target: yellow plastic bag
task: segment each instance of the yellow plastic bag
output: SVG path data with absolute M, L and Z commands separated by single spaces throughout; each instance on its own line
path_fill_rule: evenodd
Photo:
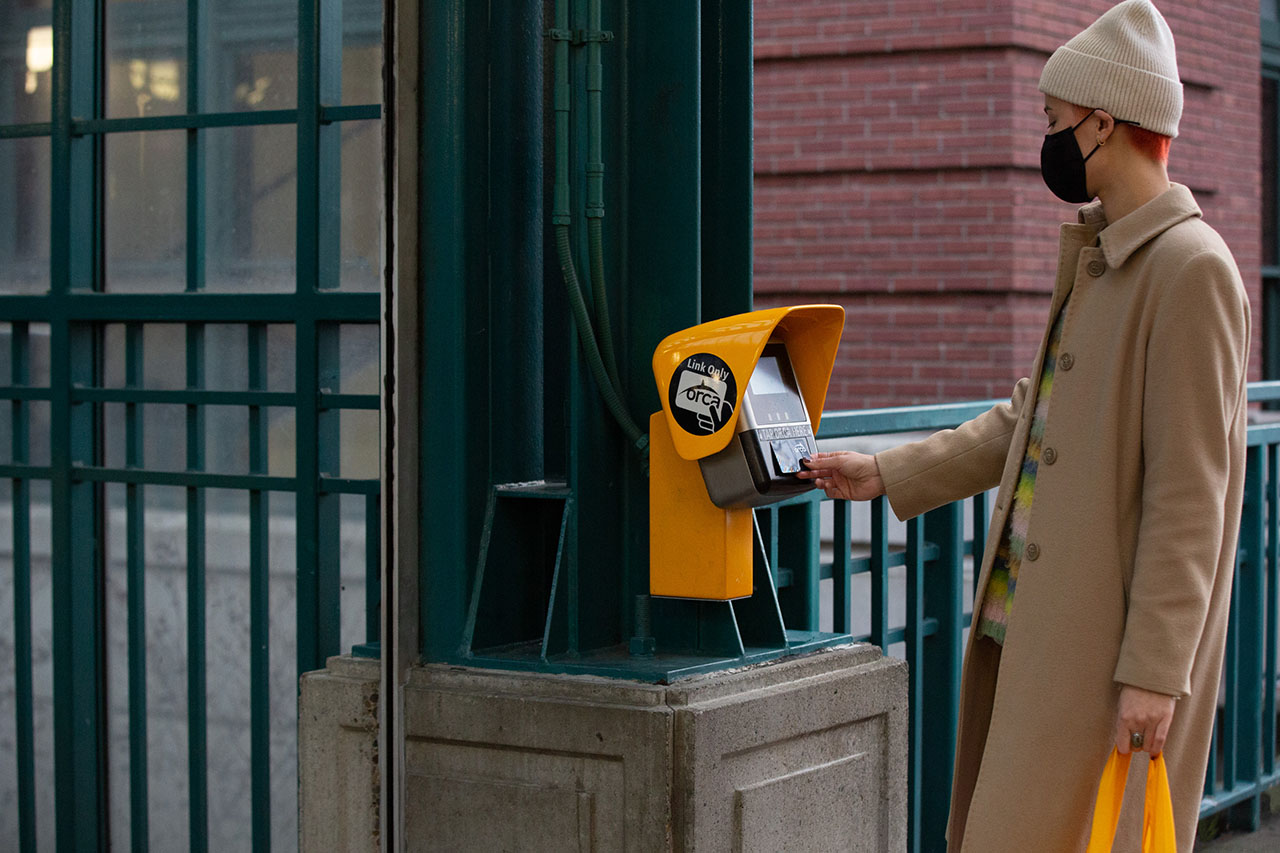
M 1142 848 L 1143 853 L 1177 853 L 1171 796 L 1164 757 L 1160 755 L 1152 759 L 1147 773 Z M 1131 755 L 1122 755 L 1114 749 L 1103 771 L 1096 803 L 1087 853 L 1111 853 L 1124 795 Z

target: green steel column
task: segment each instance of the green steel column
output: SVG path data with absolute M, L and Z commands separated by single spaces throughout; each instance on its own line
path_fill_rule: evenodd
M 751 0 L 703 0 L 702 115 L 702 274 L 702 309 L 705 320 L 752 310 L 753 144 L 753 21 Z
M 1266 529 L 1265 446 L 1251 446 L 1247 448 L 1245 490 L 1239 543 L 1245 554 L 1235 577 L 1238 606 L 1235 613 L 1236 635 L 1239 640 L 1235 702 L 1238 706 L 1236 746 L 1237 754 L 1234 777 L 1223 780 L 1229 785 L 1255 784 L 1262 775 L 1262 691 L 1265 588 Z M 1261 819 L 1261 790 L 1234 807 L 1231 811 L 1233 825 L 1256 831 Z
M 889 596 L 888 567 L 889 551 L 887 509 L 887 498 L 882 496 L 872 500 L 871 505 L 870 603 L 871 617 L 871 642 L 887 654 L 889 645 Z
M 1280 577 L 1280 447 L 1270 444 L 1266 446 L 1267 467 L 1266 490 L 1266 536 L 1267 544 L 1264 588 L 1270 591 L 1265 600 L 1262 624 L 1276 627 L 1280 616 L 1280 590 L 1276 587 Z M 1275 773 L 1276 757 L 1276 690 L 1263 689 L 1262 773 L 1269 775 Z M 1277 682 L 1277 642 L 1280 638 L 1280 630 L 1270 630 L 1265 632 L 1263 683 L 1268 686 Z
M 852 555 L 852 502 L 843 500 L 835 500 L 833 504 L 833 586 L 832 590 L 833 604 L 833 621 L 832 630 L 837 633 L 848 633 L 852 631 L 852 595 L 851 591 Z
M 616 215 L 605 220 L 605 237 L 610 242 L 626 240 L 619 252 L 620 268 L 610 279 L 620 291 L 619 371 L 626 385 L 628 408 L 639 414 L 656 411 L 659 406 L 651 365 L 653 350 L 666 335 L 702 322 L 702 192 L 702 19 L 701 2 L 613 4 L 621 33 L 612 52 L 618 65 L 616 98 L 606 98 L 605 127 L 615 128 L 617 152 L 605 151 L 610 163 L 618 163 Z M 625 578 L 623 608 L 648 591 L 648 478 L 632 465 L 615 486 L 622 499 L 621 527 L 611 548 L 621 547 Z M 688 613 L 669 614 L 668 602 L 654 602 L 652 627 L 659 641 L 675 620 L 698 620 Z M 593 505 L 590 494 L 581 505 Z
M 920 850 L 945 852 L 947 823 L 949 808 L 960 694 L 960 678 L 965 637 L 963 624 L 964 572 L 964 502 L 954 502 L 924 515 L 924 538 L 938 549 L 938 558 L 926 567 L 923 593 L 924 617 L 936 621 L 937 631 L 925 641 L 922 656 L 923 676 L 926 692 L 922 698 L 924 726 L 919 743 L 929 761 L 920 763 L 921 775 L 919 790 Z
M 421 18 L 423 74 L 420 272 L 422 311 L 422 392 L 420 404 L 421 528 L 421 627 L 425 657 L 438 661 L 456 653 L 461 639 L 469 573 L 473 566 L 489 484 L 474 472 L 488 469 L 487 344 L 479 330 L 488 311 L 484 290 L 471 275 L 478 254 L 483 261 L 482 241 L 487 195 L 474 207 L 475 195 L 488 192 L 484 179 L 475 172 L 483 163 L 483 116 L 474 115 L 488 61 L 475 42 L 485 34 L 476 5 L 460 0 L 424 4 Z
M 130 799 L 130 838 L 133 851 L 147 851 L 149 842 L 148 813 L 147 686 L 146 648 L 147 635 L 145 533 L 145 486 L 130 483 L 125 486 L 126 494 L 128 678 Z M 145 469 L 145 449 L 144 418 L 140 405 L 128 402 L 125 406 L 126 468 Z M 133 390 L 144 389 L 144 325 L 130 322 L 126 327 L 126 387 Z
M 492 111 L 490 149 L 493 188 L 488 204 L 493 246 L 489 282 L 491 289 L 506 296 L 490 304 L 492 381 L 490 388 L 491 410 L 498 414 L 493 423 L 492 480 L 497 483 L 533 481 L 543 478 L 543 210 L 543 3 L 539 0 L 511 0 L 492 5 L 493 31 L 510 35 L 508 43 L 493 53 L 491 69 Z
M 15 690 L 15 747 L 16 755 L 18 840 L 21 851 L 36 850 L 36 819 L 33 696 L 30 503 L 30 482 L 24 479 L 13 479 L 12 486 L 13 540 L 13 611 Z M 11 378 L 13 386 L 22 387 L 29 385 L 29 325 L 23 321 L 11 325 Z M 21 399 L 11 403 L 12 423 L 12 458 L 15 466 L 30 463 L 28 407 Z
M 101 850 L 106 836 L 102 595 L 97 487 L 76 480 L 74 466 L 96 462 L 95 408 L 70 401 L 74 383 L 93 385 L 97 371 L 94 330 L 69 321 L 66 298 L 73 291 L 98 286 L 99 245 L 96 184 L 101 150 L 97 139 L 72 137 L 71 117 L 97 117 L 100 113 L 100 45 L 97 41 L 99 4 L 87 0 L 56 0 L 53 11 L 54 35 L 51 159 L 51 399 L 52 596 L 54 663 L 54 780 L 58 851 Z
M 260 490 L 250 490 L 249 495 L 250 650 L 250 737 L 252 838 L 255 851 L 269 850 L 271 825 L 270 752 L 270 555 L 269 550 L 270 494 Z M 247 388 L 251 391 L 265 391 L 268 387 L 268 330 L 266 324 L 251 324 L 248 328 Z M 248 411 L 249 431 L 249 473 L 262 475 L 269 474 L 269 425 L 267 413 L 261 406 L 250 406 Z M 375 525 L 367 528 L 367 535 L 374 536 Z
M 201 488 L 186 489 L 187 556 L 188 758 L 189 800 L 189 842 L 192 852 L 205 849 L 208 829 L 206 630 L 206 557 L 205 553 L 206 493 Z M 187 248 L 185 293 L 199 293 L 205 288 L 205 250 L 206 136 L 200 130 L 190 129 L 186 133 Z M 205 0 L 193 0 L 188 4 L 187 33 L 188 74 L 186 111 L 197 115 L 206 96 L 209 54 L 203 49 L 208 37 L 208 10 Z M 186 406 L 188 470 L 201 471 L 204 467 L 205 413 L 202 406 Z M 204 384 L 204 327 L 196 324 L 187 326 L 186 358 L 187 388 L 201 388 Z
M 338 456 L 336 414 L 321 412 L 322 370 L 332 366 L 337 329 L 317 319 L 320 293 L 337 287 L 340 244 L 337 233 L 340 144 L 337 127 L 321 124 L 321 106 L 340 102 L 341 2 L 299 0 L 297 156 L 298 160 L 297 207 L 296 292 L 302 315 L 296 326 L 297 354 L 295 374 L 298 396 L 296 436 L 297 454 L 298 672 L 323 668 L 326 657 L 339 653 L 340 595 L 336 548 L 324 546 L 324 538 L 336 536 L 338 496 L 321 492 L 321 477 L 337 473 Z
M 454 1 L 423 6 L 421 290 L 422 294 L 421 509 L 423 525 L 421 611 L 425 655 L 436 660 L 457 655 L 488 490 L 493 481 L 562 476 L 573 497 L 554 606 L 568 618 L 563 636 L 570 649 L 603 650 L 629 639 L 635 596 L 648 591 L 648 480 L 642 463 L 629 449 L 626 421 L 644 421 L 659 406 L 649 362 L 662 337 L 704 320 L 704 309 L 724 314 L 750 307 L 750 19 L 745 6 L 562 0 L 535 50 L 527 43 L 545 6 L 529 0 L 506 4 L 468 4 Z M 715 227 L 717 286 L 705 291 L 702 206 L 711 200 L 738 208 L 725 224 Z M 564 246 L 569 270 L 590 270 L 594 308 L 579 304 L 574 324 L 557 256 Z M 679 618 L 707 636 L 733 632 L 733 608 L 687 607 Z M 726 123 L 714 149 L 723 161 L 715 186 L 703 187 L 704 124 L 709 120 Z M 536 133 L 521 141 L 547 106 L 553 120 L 543 140 L 559 139 L 538 165 Z M 703 87 L 709 67 L 717 69 L 715 110 L 704 113 Z M 548 90 L 539 58 L 544 52 L 558 81 Z M 673 618 L 666 606 L 653 610 L 656 633 Z M 539 168 L 565 176 L 539 191 Z M 615 368 L 610 363 L 607 329 L 613 317 Z M 703 29 L 714 21 L 714 41 Z
M 207 849 L 208 829 L 207 716 L 206 539 L 207 491 L 199 486 L 189 485 L 186 490 L 187 641 L 187 690 L 189 810 L 189 847 L 195 853 Z M 186 407 L 186 463 L 188 471 L 201 472 L 205 470 L 206 416 L 204 406 L 189 403 Z M 203 323 L 189 323 L 186 328 L 186 389 L 199 391 L 205 387 L 205 328 Z
M 906 556 L 906 603 L 905 652 L 909 675 L 908 698 L 908 850 L 914 853 L 930 849 L 922 844 L 921 829 L 922 781 L 924 724 L 925 720 L 922 700 L 924 696 L 924 604 L 925 598 L 923 553 L 924 549 L 923 520 L 917 517 L 907 521 Z
M 319 529 L 319 469 L 317 449 L 319 444 L 318 367 L 318 331 L 313 312 L 305 311 L 296 326 L 295 389 L 299 399 L 296 415 L 296 474 L 299 486 L 296 494 L 297 622 L 297 673 L 323 668 L 326 651 L 321 649 L 317 635 L 321 624 L 318 533 Z M 319 115 L 317 69 L 318 60 L 320 3 L 316 0 L 299 0 L 297 157 L 298 167 L 296 222 L 296 298 L 305 305 L 317 286 L 319 275 L 316 241 L 318 237 Z

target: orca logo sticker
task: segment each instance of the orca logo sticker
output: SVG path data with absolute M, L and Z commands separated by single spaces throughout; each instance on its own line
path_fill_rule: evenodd
M 733 413 L 737 390 L 736 381 L 726 362 L 711 353 L 698 353 L 685 359 L 673 373 L 669 387 L 669 405 L 672 416 L 678 425 L 687 432 L 696 435 L 707 435 L 715 433 L 727 423 Z

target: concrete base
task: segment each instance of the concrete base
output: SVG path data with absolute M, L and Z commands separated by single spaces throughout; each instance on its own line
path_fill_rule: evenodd
M 853 645 L 738 670 L 656 685 L 594 678 L 427 666 L 413 669 L 403 697 L 406 723 L 404 815 L 405 850 L 839 850 L 896 851 L 906 849 L 907 675 L 904 662 L 883 658 L 874 646 Z M 301 760 L 303 850 L 358 849 L 362 838 L 375 850 L 376 816 L 370 821 L 368 774 L 369 729 L 357 706 L 377 679 L 376 665 L 334 658 L 328 670 L 303 678 Z
M 345 656 L 329 658 L 326 669 L 302 675 L 299 702 L 299 846 L 301 851 L 376 851 L 380 849 L 380 777 L 378 763 L 379 687 L 380 666 L 379 661 Z

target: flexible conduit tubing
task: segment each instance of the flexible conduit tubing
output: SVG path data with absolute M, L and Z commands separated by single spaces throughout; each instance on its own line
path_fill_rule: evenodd
M 594 40 L 588 43 L 595 48 L 595 71 L 588 71 L 596 86 L 593 117 L 589 114 L 588 214 L 596 227 L 590 228 L 589 247 L 592 261 L 597 321 L 603 329 L 603 340 L 607 342 L 608 362 L 602 354 L 598 330 L 593 326 L 577 272 L 570 241 L 571 216 L 569 206 L 569 131 L 571 95 L 569 77 L 569 43 L 563 36 L 569 29 L 569 0 L 555 0 L 555 28 L 561 35 L 555 41 L 554 72 L 555 147 L 556 169 L 553 197 L 553 223 L 556 233 L 556 244 L 572 315 L 589 369 L 607 409 L 642 458 L 647 456 L 648 438 L 628 413 L 620 393 L 609 325 L 603 277 L 603 244 L 599 222 L 603 214 L 603 172 L 599 102 L 602 74 L 599 61 L 599 43 Z M 591 0 L 589 11 L 595 33 L 599 32 L 600 0 Z

